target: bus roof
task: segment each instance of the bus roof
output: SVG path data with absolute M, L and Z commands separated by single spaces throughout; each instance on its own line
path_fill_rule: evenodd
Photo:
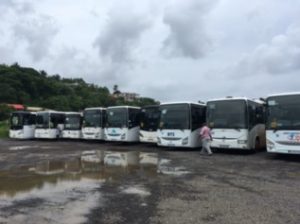
M 225 97 L 223 98 L 219 98 L 208 100 L 207 103 L 210 102 L 220 101 L 224 101 L 239 100 L 250 101 L 262 104 L 266 103 L 265 102 L 259 99 L 252 99 L 245 97 Z
M 162 106 L 163 105 L 181 104 L 191 104 L 204 106 L 207 104 L 203 103 L 194 102 L 186 101 L 180 101 L 176 102 L 177 101 L 173 102 L 167 102 L 159 104 Z
M 272 94 L 268 95 L 267 98 L 271 97 L 282 96 L 287 96 L 296 95 L 300 95 L 300 92 L 285 92 L 287 93 L 282 93 Z
M 148 106 L 143 106 L 142 109 L 153 108 L 158 108 L 160 106 L 158 105 L 146 105 Z
M 34 114 L 35 116 L 36 112 L 26 111 L 25 111 L 13 111 L 12 114 Z
M 65 114 L 65 112 L 52 110 L 49 110 L 45 111 L 40 111 L 36 112 L 36 114 L 49 113 L 54 113 L 61 114 Z
M 80 112 L 74 112 L 70 111 L 72 112 L 65 112 L 66 115 L 82 115 L 82 113 Z
M 126 106 L 112 106 L 107 108 L 107 109 L 120 108 L 129 108 L 138 109 L 142 109 L 140 107 L 132 106 L 124 105 Z
M 85 108 L 84 110 L 106 110 L 106 108 L 102 107 L 93 107 L 89 108 Z

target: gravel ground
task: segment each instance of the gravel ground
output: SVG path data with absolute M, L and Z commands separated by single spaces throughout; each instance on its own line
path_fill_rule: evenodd
M 159 148 L 153 145 L 137 144 L 122 144 L 97 142 L 71 141 L 26 141 L 0 140 L 0 223 L 160 223 L 262 223 L 278 224 L 287 223 L 299 223 L 300 217 L 300 156 L 292 155 L 275 155 L 262 152 L 254 154 L 241 151 L 216 151 L 212 157 L 199 155 L 199 150 Z

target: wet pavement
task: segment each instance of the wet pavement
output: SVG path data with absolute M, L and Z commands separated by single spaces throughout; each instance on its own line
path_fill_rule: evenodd
M 201 156 L 198 150 L 159 148 L 153 145 L 137 144 L 116 144 L 99 142 L 61 141 L 24 141 L 0 140 L 0 223 L 299 223 L 300 217 L 300 156 L 273 155 L 263 152 L 254 154 L 237 151 L 219 151 L 211 157 Z

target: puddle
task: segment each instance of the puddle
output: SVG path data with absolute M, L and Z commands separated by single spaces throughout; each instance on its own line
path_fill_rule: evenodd
M 13 146 L 9 147 L 9 150 L 12 151 L 17 151 L 29 149 L 39 148 L 40 149 L 54 149 L 59 148 L 59 147 L 44 145 L 46 146 L 34 145 L 24 145 L 22 146 Z
M 23 192 L 15 194 L 13 200 L 11 200 L 10 196 L 6 197 L 1 197 L 0 208 L 5 213 L 5 216 L 0 215 L 0 223 L 46 223 L 81 223 L 85 221 L 85 216 L 89 213 L 90 209 L 96 206 L 100 199 L 101 194 L 95 190 L 101 185 L 98 181 L 93 180 L 77 181 L 68 181 L 64 180 L 59 182 L 59 184 L 47 183 L 42 186 L 32 189 L 29 194 Z
M 113 182 L 118 185 L 124 182 L 128 183 L 126 178 L 133 177 L 138 180 L 140 176 L 144 178 L 156 178 L 166 175 L 179 176 L 190 173 L 183 167 L 172 166 L 172 161 L 158 157 L 157 153 L 143 153 L 133 151 L 127 152 L 119 152 L 95 150 L 85 151 L 78 157 L 67 160 L 50 160 L 34 164 L 32 166 L 20 167 L 7 171 L 0 171 L 0 223 L 81 223 L 86 221 L 85 218 L 91 209 L 101 205 L 102 201 L 102 195 L 105 195 L 101 188 L 103 184 L 108 181 Z M 136 185 L 123 186 L 119 186 L 119 194 L 137 195 L 144 198 L 151 195 L 151 192 L 141 184 L 137 183 Z

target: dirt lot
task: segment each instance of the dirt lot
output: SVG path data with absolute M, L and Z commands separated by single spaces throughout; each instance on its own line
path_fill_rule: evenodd
M 299 223 L 300 217 L 300 156 L 294 156 L 274 155 L 263 152 L 254 154 L 237 151 L 225 152 L 227 151 L 216 152 L 212 157 L 200 156 L 199 150 L 173 149 L 158 148 L 152 145 L 134 144 L 117 144 L 96 142 L 64 141 L 22 141 L 0 140 L 0 223 L 155 223 L 229 223 L 268 223 L 272 224 L 293 223 Z

